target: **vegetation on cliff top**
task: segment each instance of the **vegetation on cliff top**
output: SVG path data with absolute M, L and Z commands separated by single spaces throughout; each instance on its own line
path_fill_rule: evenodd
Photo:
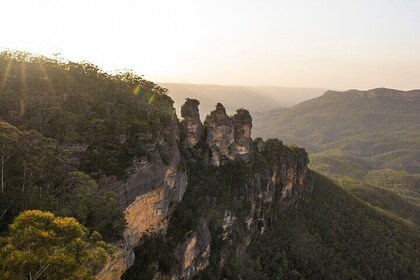
M 20 213 L 9 227 L 9 232 L 7 236 L 0 239 L 0 278 L 5 280 L 26 279 L 35 279 L 52 280 L 61 279 L 65 280 L 82 279 L 92 279 L 105 262 L 108 255 L 113 251 L 113 247 L 102 241 L 99 232 L 94 232 L 90 235 L 88 229 L 81 225 L 73 218 L 65 217 L 66 218 L 55 217 L 52 213 L 35 210 L 30 210 Z
M 34 129 L 41 133 L 44 137 L 56 139 L 60 144 L 87 144 L 88 148 L 79 167 L 97 179 L 103 175 L 116 175 L 120 178 L 124 178 L 126 169 L 134 156 L 148 156 L 148 150 L 144 143 L 154 143 L 159 137 L 171 141 L 170 131 L 174 117 L 173 101 L 167 96 L 165 89 L 130 72 L 122 72 L 114 74 L 106 73 L 96 66 L 86 62 L 78 63 L 36 56 L 19 52 L 1 52 L 0 57 L 0 78 L 2 82 L 0 90 L 0 118 L 23 130 Z
M 102 189 L 95 180 L 114 175 L 121 180 L 127 176 L 126 170 L 132 163 L 134 157 L 148 157 L 152 145 L 166 161 L 170 160 L 165 147 L 176 144 L 173 138 L 177 129 L 172 100 L 166 94 L 166 90 L 130 72 L 108 73 L 89 63 L 76 63 L 56 58 L 38 57 L 25 52 L 0 52 L 0 182 L 1 186 L 0 213 L 0 235 L 6 236 L 3 242 L 11 244 L 16 233 L 7 227 L 13 220 L 20 221 L 22 211 L 36 209 L 49 211 L 60 220 L 67 216 L 76 218 L 81 224 L 84 234 L 75 238 L 84 240 L 88 235 L 87 230 L 99 233 L 108 242 L 120 239 L 125 225 L 123 213 L 115 194 Z M 11 260 L 16 253 L 7 251 L 3 256 L 11 262 L 2 263 L 0 275 L 14 275 L 21 272 L 22 265 Z M 78 273 L 76 278 L 69 272 L 69 279 L 86 279 L 100 267 L 84 263 L 90 272 Z M 63 273 L 74 266 L 71 261 L 61 261 L 57 266 Z M 43 259 L 41 266 L 50 264 L 47 272 L 52 274 L 53 259 Z M 51 232 L 46 223 L 37 224 L 40 232 Z M 65 244 L 51 241 L 56 246 L 53 250 L 66 250 Z M 37 251 L 26 251 L 28 258 L 36 257 Z M 32 276 L 25 275 L 29 280 L 36 271 L 31 270 Z M 56 275 L 46 279 L 63 278 Z M 36 239 L 40 236 L 27 236 Z

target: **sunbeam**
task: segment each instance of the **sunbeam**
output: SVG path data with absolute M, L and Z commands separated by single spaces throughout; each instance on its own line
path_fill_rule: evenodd
M 7 82 L 7 80 L 10 70 L 12 66 L 12 60 L 9 60 L 7 64 L 3 79 L 1 85 L 0 91 L 4 91 L 2 90 L 4 89 Z
M 21 84 L 22 92 L 20 96 L 20 115 L 23 116 L 25 115 L 26 111 L 26 102 L 25 98 L 27 95 L 28 90 L 27 89 L 26 65 L 26 62 L 24 61 L 23 60 L 20 66 L 21 76 Z

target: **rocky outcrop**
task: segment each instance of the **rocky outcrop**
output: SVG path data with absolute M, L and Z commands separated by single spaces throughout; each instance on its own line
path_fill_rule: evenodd
M 239 109 L 235 115 L 231 117 L 227 115 L 223 105 L 217 104 L 216 108 L 206 119 L 204 123 L 205 135 L 205 143 L 209 152 L 209 160 L 203 160 L 203 164 L 210 164 L 218 166 L 233 160 L 253 160 L 253 166 L 251 174 L 242 187 L 245 191 L 245 195 L 235 198 L 243 201 L 243 205 L 250 205 L 249 209 L 236 214 L 231 208 L 219 209 L 219 215 L 223 213 L 222 218 L 219 216 L 219 228 L 216 235 L 209 237 L 213 240 L 218 240 L 224 244 L 218 252 L 210 252 L 217 255 L 219 268 L 223 267 L 229 259 L 239 257 L 245 253 L 247 247 L 257 234 L 264 234 L 273 219 L 272 208 L 284 208 L 297 206 L 301 202 L 309 199 L 312 192 L 312 185 L 306 180 L 308 156 L 304 149 L 293 146 L 287 146 L 277 139 L 270 139 L 263 141 L 260 137 L 253 141 L 251 137 L 252 119 L 247 110 Z M 200 230 L 189 232 L 184 243 L 178 246 L 177 257 L 178 263 L 183 264 L 180 274 L 172 274 L 172 279 L 192 279 L 206 264 L 202 254 L 196 252 L 196 243 Z M 196 267 L 196 262 L 201 269 L 190 269 Z M 200 146 L 200 142 L 196 142 L 195 146 Z M 198 115 L 196 109 L 194 114 Z
M 205 166 L 210 164 L 223 168 L 228 162 L 238 160 L 245 161 L 252 165 L 252 173 L 247 173 L 242 188 L 241 195 L 231 194 L 234 199 L 243 203 L 245 209 L 231 209 L 229 204 L 224 204 L 223 208 L 217 209 L 218 215 L 210 214 L 200 217 L 198 226 L 186 234 L 183 240 L 174 245 L 173 254 L 177 262 L 168 273 L 162 273 L 156 263 L 151 264 L 156 270 L 154 280 L 175 279 L 191 279 L 210 265 L 210 254 L 216 256 L 218 266 L 223 267 L 229 259 L 243 255 L 247 247 L 256 235 L 263 234 L 269 226 L 272 218 L 272 208 L 295 206 L 310 197 L 312 187 L 306 180 L 308 157 L 304 149 L 286 146 L 278 139 L 263 140 L 259 138 L 253 141 L 251 137 L 252 119 L 247 110 L 240 109 L 230 118 L 222 104 L 217 104 L 216 109 L 207 116 L 203 126 L 200 119 L 197 100 L 187 99 L 181 111 L 184 120 L 178 125 L 174 123 L 172 128 L 174 139 L 179 142 L 179 126 L 182 130 L 183 153 L 181 153 L 176 145 L 170 145 L 162 140 L 151 142 L 147 135 L 139 136 L 142 140 L 147 139 L 150 156 L 133 160 L 128 179 L 123 182 L 109 177 L 103 184 L 108 190 L 112 190 L 119 194 L 120 203 L 126 207 L 125 214 L 127 225 L 124 242 L 120 243 L 117 251 L 99 275 L 98 279 L 114 280 L 119 278 L 125 270 L 133 264 L 134 258 L 133 249 L 146 232 L 160 232 L 165 235 L 172 211 L 182 199 L 187 187 L 187 173 L 180 168 L 183 154 L 188 160 L 194 160 Z M 222 242 L 223 246 L 214 252 L 210 249 L 213 242 Z M 164 163 L 161 153 L 162 149 L 171 159 L 169 163 Z M 210 216 L 214 224 L 211 234 L 209 228 Z
M 198 107 L 199 101 L 192 99 L 187 99 L 181 110 L 181 114 L 184 119 L 181 123 L 182 130 L 184 135 L 184 146 L 188 155 L 190 155 L 194 158 L 199 158 L 218 166 L 227 160 L 241 159 L 246 160 L 248 159 L 252 149 L 252 140 L 251 135 L 252 123 L 252 119 L 248 111 L 244 109 L 239 109 L 233 117 L 228 116 L 223 105 L 218 103 L 215 110 L 210 113 L 206 118 L 203 126 L 200 119 Z M 207 153 L 204 152 L 203 145 L 208 148 Z
M 198 143 L 202 142 L 205 138 L 205 130 L 203 125 L 201 121 L 198 107 L 199 105 L 199 101 L 195 99 L 191 99 L 187 98 L 185 103 L 181 108 L 181 116 L 183 120 L 180 125 L 183 127 L 184 137 L 184 146 L 190 148 L 194 148 Z
M 308 166 L 309 160 L 307 152 L 302 148 L 295 146 L 285 146 L 282 141 L 275 139 L 269 139 L 264 142 L 261 138 L 257 138 L 254 142 L 258 153 L 269 159 L 269 168 L 260 170 L 257 174 L 258 179 L 252 183 L 257 189 L 261 190 L 261 195 L 265 201 L 270 202 L 274 199 L 288 205 L 292 204 L 295 205 L 302 201 L 309 199 L 312 192 L 312 185 L 305 183 L 308 170 Z
M 235 133 L 235 129 L 233 121 L 226 113 L 226 111 L 222 104 L 218 103 L 215 110 L 210 113 L 206 118 L 204 123 L 207 133 L 206 142 L 211 152 L 211 158 L 210 162 L 214 165 L 219 166 L 224 159 L 232 160 L 235 159 L 236 154 Z
M 209 264 L 210 250 L 211 237 L 210 232 L 208 228 L 208 221 L 205 219 L 201 219 L 200 224 L 197 230 L 189 232 L 187 235 L 187 238 L 184 243 L 178 246 L 175 253 L 176 258 L 179 265 L 178 270 L 178 275 L 174 275 L 176 279 L 191 279 L 193 276 L 207 268 Z
M 240 158 L 246 160 L 248 159 L 252 149 L 252 140 L 251 136 L 252 122 L 252 118 L 247 110 L 243 109 L 239 109 L 232 119 L 233 119 L 235 131 L 235 139 L 237 155 Z
M 270 139 L 266 141 L 257 138 L 253 143 L 255 148 L 252 152 L 256 158 L 262 157 L 261 166 L 256 166 L 241 187 L 246 191 L 240 196 L 233 194 L 233 199 L 242 200 L 243 209 L 233 209 L 229 207 L 219 209 L 217 215 L 208 213 L 218 226 L 212 230 L 211 240 L 216 240 L 218 249 L 210 252 L 217 261 L 218 269 L 222 269 L 230 259 L 240 258 L 246 253 L 246 249 L 256 236 L 264 234 L 276 218 L 275 211 L 297 206 L 304 201 L 310 199 L 312 191 L 312 184 L 306 180 L 308 157 L 303 149 L 285 146 L 282 142 L 276 139 Z M 186 249 L 177 252 L 184 252 L 184 259 L 188 259 L 188 264 L 200 263 L 201 270 L 206 263 L 201 253 L 190 253 L 195 251 Z M 200 271 L 185 267 L 178 276 L 171 279 L 192 279 Z M 199 235 L 198 230 L 189 233 L 181 248 L 194 247 L 195 236 Z M 182 256 L 177 258 L 182 261 Z
M 218 166 L 223 163 L 224 160 L 233 160 L 237 159 L 248 160 L 252 151 L 252 140 L 251 135 L 252 123 L 252 119 L 248 111 L 244 109 L 239 109 L 234 116 L 230 117 L 227 115 L 225 109 L 222 104 L 218 103 L 215 110 L 208 115 L 204 124 L 207 132 L 206 142 L 210 150 L 210 162 L 214 165 Z

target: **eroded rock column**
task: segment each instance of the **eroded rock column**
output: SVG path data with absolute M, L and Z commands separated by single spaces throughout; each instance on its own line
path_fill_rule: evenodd
M 210 163 L 219 167 L 224 157 L 232 161 L 236 155 L 235 134 L 234 123 L 232 119 L 227 115 L 224 106 L 220 103 L 218 103 L 215 110 L 210 113 L 206 118 L 204 123 L 207 133 L 206 142 L 211 151 Z

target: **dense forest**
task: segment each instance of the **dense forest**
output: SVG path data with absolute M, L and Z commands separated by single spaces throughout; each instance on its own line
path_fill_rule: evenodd
M 317 173 L 313 172 L 311 176 L 316 186 L 311 203 L 301 205 L 301 209 L 291 209 L 287 211 L 279 211 L 277 221 L 267 235 L 262 236 L 254 242 L 249 250 L 249 260 L 256 260 L 254 268 L 258 279 L 418 279 L 420 275 L 419 267 L 420 261 L 419 249 L 420 239 L 420 233 L 418 227 L 395 218 L 385 215 L 351 195 L 329 179 Z M 241 265 L 245 267 L 250 265 L 246 263 Z
M 73 260 L 76 273 L 83 273 L 76 277 L 69 272 L 61 271 L 62 275 L 42 273 L 50 262 L 47 252 L 70 247 L 78 251 L 85 245 L 91 254 L 100 247 L 93 245 L 102 239 L 110 243 L 121 238 L 125 224 L 122 209 L 114 193 L 103 190 L 98 183 L 102 177 L 113 175 L 124 180 L 126 168 L 131 164 L 132 157 L 149 154 L 142 141 L 137 141 L 138 133 L 145 133 L 151 140 L 158 135 L 165 135 L 165 126 L 173 117 L 172 101 L 166 94 L 166 90 L 129 72 L 109 74 L 88 63 L 75 63 L 56 58 L 41 57 L 19 52 L 1 52 L 0 57 L 0 120 L 1 190 L 0 215 L 1 253 L 0 270 L 6 279 L 16 279 L 13 273 L 17 273 L 28 279 L 43 274 L 42 279 L 87 279 L 97 272 L 103 262 L 109 247 L 96 261 L 103 260 L 97 265 L 88 265 L 89 259 L 82 255 L 72 256 L 75 252 L 60 257 L 64 260 Z M 18 239 L 20 235 L 28 235 L 35 243 L 32 249 L 30 243 Z M 78 243 L 73 245 L 72 240 L 86 239 L 89 244 Z M 67 230 L 69 234 L 54 226 L 57 222 Z M 38 209 L 49 212 L 21 212 L 32 209 Z M 50 235 L 51 241 L 40 239 L 43 234 Z M 48 243 L 56 247 L 44 247 Z M 73 220 L 60 217 L 73 217 Z M 61 262 L 57 255 L 56 263 Z M 57 229 L 60 233 L 52 234 Z M 87 267 L 88 271 L 80 272 Z M 53 270 L 51 265 L 47 271 Z

